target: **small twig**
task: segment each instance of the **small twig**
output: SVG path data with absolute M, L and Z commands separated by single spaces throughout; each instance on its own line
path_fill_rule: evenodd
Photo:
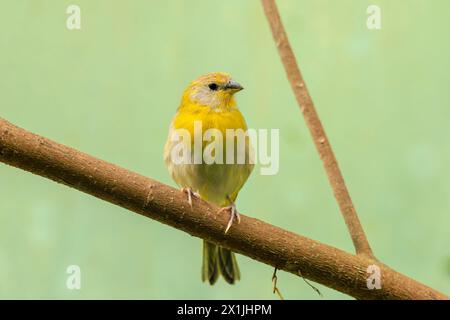
M 278 279 L 276 273 L 277 275 L 277 267 L 275 267 L 274 270 L 272 277 L 273 289 L 273 294 L 277 294 L 281 300 L 285 300 L 284 299 L 278 287 L 277 286 L 277 281 Z
M 357 253 L 373 258 L 373 254 L 356 212 L 334 154 L 312 100 L 297 63 L 295 56 L 291 47 L 276 5 L 275 0 L 262 0 L 262 4 L 268 21 L 272 31 L 273 37 L 286 72 L 289 81 L 317 149 L 323 164 L 335 196 L 347 226 Z
M 302 274 L 300 270 L 298 270 L 298 272 L 299 276 L 303 279 L 306 284 L 310 286 L 313 290 L 317 292 L 317 293 L 320 297 L 324 297 L 323 296 L 319 289 L 313 285 L 308 281 L 307 280 Z

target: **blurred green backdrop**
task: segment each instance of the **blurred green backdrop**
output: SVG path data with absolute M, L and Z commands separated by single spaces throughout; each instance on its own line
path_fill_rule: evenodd
M 231 73 L 247 89 L 238 94 L 238 103 L 252 128 L 281 128 L 281 157 L 279 175 L 262 177 L 256 170 L 241 193 L 238 202 L 240 210 L 276 225 L 349 251 L 353 248 L 320 162 L 286 79 L 259 2 L 255 0 L 128 1 L 86 0 L 67 1 L 37 0 L 4 0 L 0 12 L 0 116 L 22 127 L 106 160 L 172 185 L 162 159 L 162 151 L 170 121 L 178 104 L 182 90 L 190 80 L 206 72 L 223 71 Z M 279 7 L 302 70 L 340 163 L 350 191 L 374 250 L 380 259 L 398 270 L 446 293 L 450 293 L 450 126 L 450 44 L 447 40 L 450 27 L 450 2 L 446 0 L 423 1 L 419 0 L 279 0 Z M 222 280 L 214 288 L 200 282 L 201 241 L 176 230 L 42 178 L 0 164 L 0 298 L 204 298 L 271 299 L 272 268 L 239 255 L 243 280 L 236 286 L 228 286 Z M 299 277 L 279 272 L 279 287 L 287 299 L 316 299 L 317 295 Z M 380 5 L 382 12 L 382 30 L 368 30 L 366 9 L 370 3 Z M 72 3 L 81 7 L 81 30 L 69 31 L 66 27 L 66 9 Z M 66 268 L 72 264 L 80 265 L 82 273 L 82 290 L 68 290 Z M 348 298 L 338 292 L 319 286 L 326 298 Z

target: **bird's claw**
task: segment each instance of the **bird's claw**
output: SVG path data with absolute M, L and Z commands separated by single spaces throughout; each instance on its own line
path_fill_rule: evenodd
M 231 205 L 221 208 L 218 213 L 220 213 L 224 211 L 229 211 L 230 215 L 230 219 L 229 220 L 225 230 L 225 234 L 228 232 L 232 225 L 235 219 L 236 219 L 238 224 L 239 224 L 241 220 L 240 215 L 236 208 L 236 205 L 233 203 L 231 203 Z
M 192 188 L 182 188 L 182 192 L 186 193 L 188 198 L 188 202 L 192 210 L 193 206 L 192 198 L 200 198 L 199 194 L 194 192 L 193 192 Z

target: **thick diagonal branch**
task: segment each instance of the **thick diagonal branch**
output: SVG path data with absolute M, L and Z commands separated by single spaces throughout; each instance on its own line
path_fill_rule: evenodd
M 219 208 L 198 199 L 194 201 L 192 209 L 188 204 L 184 193 L 151 179 L 98 159 L 19 128 L 0 118 L 0 161 L 66 185 L 125 208 L 193 235 L 221 245 L 242 254 L 277 268 L 299 275 L 360 299 L 444 299 L 448 297 L 395 271 L 369 257 L 353 255 L 332 247 L 287 231 L 250 217 L 243 216 L 240 224 L 233 225 L 228 234 L 224 235 L 224 229 L 228 220 L 227 216 L 216 214 Z M 367 267 L 374 264 L 380 267 L 382 288 L 378 290 L 369 290 L 367 286 Z
M 330 144 L 315 108 L 311 97 L 302 76 L 279 14 L 275 0 L 262 0 L 263 7 L 271 29 L 277 47 L 289 81 L 317 149 L 323 164 L 336 199 L 347 226 L 357 253 L 366 255 L 369 257 L 374 258 L 372 251 L 361 224 L 352 201 Z

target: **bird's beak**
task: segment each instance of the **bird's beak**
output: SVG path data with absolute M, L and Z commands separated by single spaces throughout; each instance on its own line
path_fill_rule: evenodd
M 232 90 L 230 91 L 236 92 L 241 91 L 243 88 L 239 83 L 233 80 L 231 80 L 225 85 L 225 89 Z

